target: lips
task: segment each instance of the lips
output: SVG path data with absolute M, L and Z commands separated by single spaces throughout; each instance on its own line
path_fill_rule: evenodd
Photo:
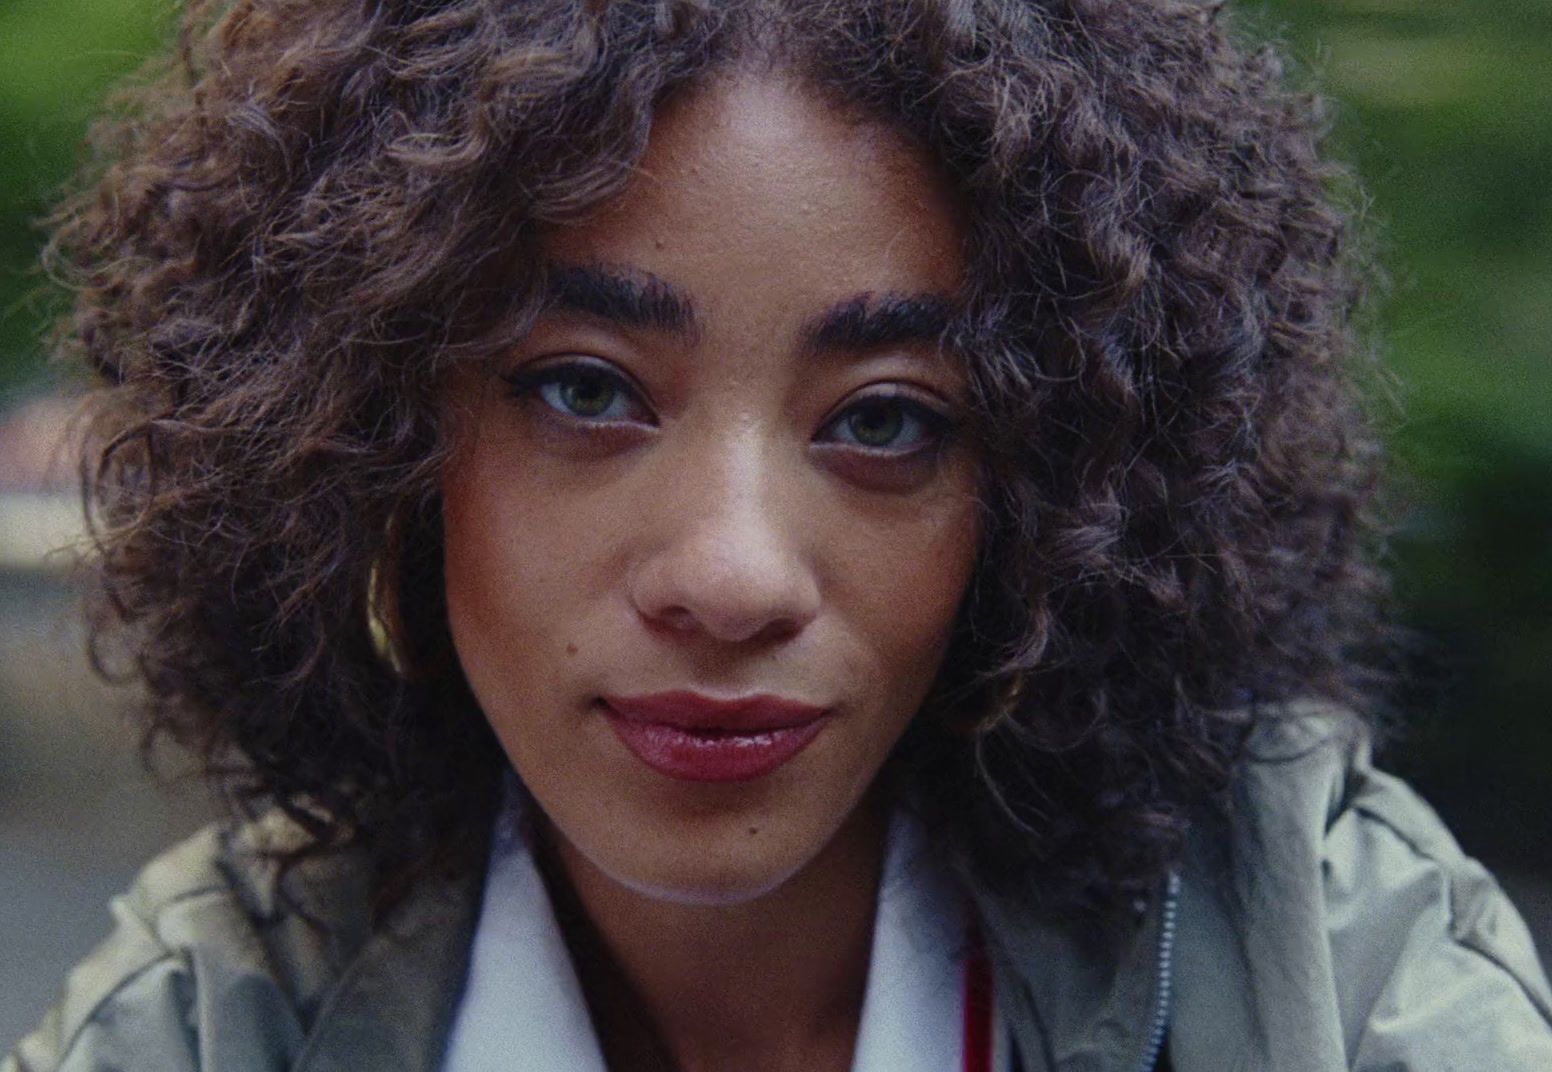
M 603 714 L 622 743 L 647 766 L 668 777 L 695 782 L 731 782 L 752 780 L 770 773 L 796 756 L 814 740 L 829 722 L 827 708 L 767 695 L 721 700 L 686 691 L 633 696 L 604 696 Z

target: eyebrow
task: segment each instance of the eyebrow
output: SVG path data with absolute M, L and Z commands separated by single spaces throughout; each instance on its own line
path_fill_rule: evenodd
M 699 335 L 700 323 L 694 302 L 684 291 L 665 280 L 642 270 L 604 265 L 571 265 L 549 267 L 543 299 L 545 307 L 585 315 L 627 328 L 653 330 L 688 337 Z M 946 296 L 932 293 L 912 294 L 889 292 L 880 294 L 864 293 L 845 299 L 806 323 L 802 333 L 804 350 L 811 354 L 840 351 L 851 352 L 910 344 L 939 342 L 955 319 L 956 305 Z
M 857 351 L 924 342 L 937 343 L 952 325 L 956 306 L 946 297 L 935 294 L 859 294 L 839 304 L 810 322 L 804 332 L 807 348 L 813 351 Z
M 687 295 L 671 284 L 649 273 L 596 265 L 552 266 L 548 272 L 543 300 L 546 307 L 591 316 L 624 327 L 655 330 L 674 334 L 691 335 L 696 332 L 698 322 L 693 304 Z

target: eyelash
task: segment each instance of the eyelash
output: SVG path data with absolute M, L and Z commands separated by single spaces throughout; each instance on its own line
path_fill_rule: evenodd
M 592 380 L 614 389 L 626 400 L 633 400 L 640 407 L 639 392 L 620 374 L 599 363 L 590 361 L 574 361 L 565 363 L 549 364 L 534 368 L 525 367 L 503 376 L 514 397 L 521 399 L 537 397 L 555 416 L 578 424 L 599 426 L 624 423 L 621 419 L 592 419 L 567 411 L 545 397 L 547 387 L 563 388 L 569 384 Z
M 522 400 L 533 399 L 543 404 L 553 418 L 586 428 L 603 428 L 629 422 L 630 418 L 579 415 L 566 409 L 561 401 L 550 397 L 550 390 L 589 381 L 613 389 L 626 404 L 642 408 L 640 394 L 627 378 L 600 363 L 592 361 L 574 361 L 519 369 L 503 376 L 513 397 Z M 947 415 L 896 389 L 863 395 L 826 424 L 825 428 L 843 427 L 845 422 L 872 407 L 882 406 L 902 419 L 902 424 L 914 423 L 919 441 L 906 448 L 870 445 L 856 440 L 830 440 L 869 456 L 907 461 L 945 444 L 952 434 L 955 422 Z M 611 396 L 607 409 L 613 409 L 616 396 Z

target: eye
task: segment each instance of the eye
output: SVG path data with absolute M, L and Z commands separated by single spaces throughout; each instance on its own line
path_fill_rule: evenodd
M 851 405 L 826 427 L 832 441 L 883 454 L 911 455 L 945 440 L 953 422 L 948 416 L 903 394 L 868 395 Z
M 558 416 L 586 424 L 608 424 L 634 421 L 651 422 L 651 417 L 635 389 L 625 377 L 602 362 L 594 360 L 576 360 L 567 362 L 524 367 L 503 376 L 515 398 L 535 397 Z

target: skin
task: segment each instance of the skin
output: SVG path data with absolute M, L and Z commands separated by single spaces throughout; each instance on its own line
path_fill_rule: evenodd
M 447 600 L 455 646 L 477 700 L 542 812 L 542 849 L 611 1067 L 848 1069 L 862 1000 L 885 825 L 884 807 L 869 790 L 937 673 L 979 548 L 979 466 L 971 446 L 951 433 L 941 442 L 899 403 L 857 407 L 870 396 L 905 396 L 949 419 L 963 410 L 965 385 L 958 362 L 929 338 L 815 340 L 813 325 L 841 309 L 877 309 L 899 295 L 952 304 L 964 273 L 959 207 L 928 156 L 895 130 L 847 115 L 779 75 L 737 75 L 670 103 L 658 116 L 637 178 L 589 220 L 551 231 L 542 252 L 560 274 L 580 268 L 683 299 L 694 323 L 677 327 L 630 322 L 586 300 L 558 299 L 522 343 L 487 370 L 462 373 L 448 388 L 457 434 L 443 489 Z M 829 708 L 826 729 L 792 761 L 753 782 L 682 782 L 651 770 L 624 747 L 598 709 L 599 697 L 676 689 L 727 698 L 765 692 Z M 556 367 L 581 360 L 592 372 L 558 381 Z

